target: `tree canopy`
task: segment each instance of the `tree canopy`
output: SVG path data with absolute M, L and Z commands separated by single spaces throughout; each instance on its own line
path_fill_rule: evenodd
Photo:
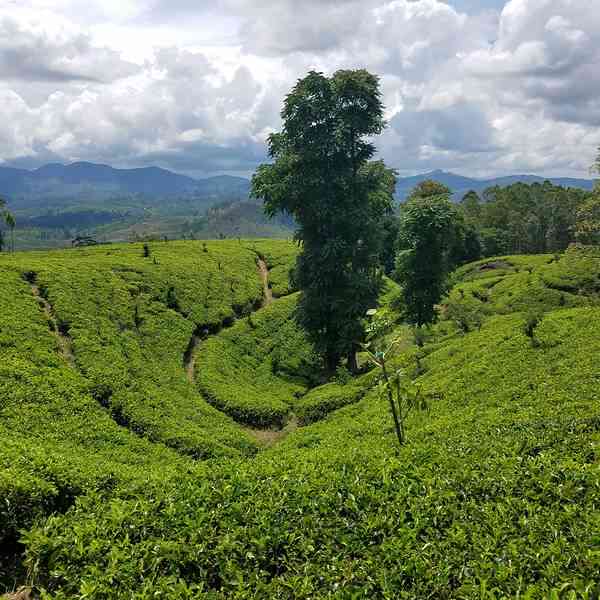
M 11 247 L 14 252 L 14 229 L 16 225 L 16 221 L 14 216 L 11 212 L 6 209 L 6 201 L 0 196 L 0 216 L 10 230 L 11 232 Z M 0 229 L 0 251 L 2 251 L 5 243 L 3 234 Z
M 462 221 L 450 200 L 450 191 L 447 187 L 432 181 L 426 181 L 417 186 L 402 209 L 398 242 L 399 248 L 396 263 L 395 277 L 401 283 L 406 319 L 414 325 L 421 326 L 432 322 L 436 319 L 435 306 L 444 294 L 446 277 L 453 264 L 453 251 L 457 238 L 457 234 L 461 229 Z
M 376 149 L 370 138 L 381 132 L 385 125 L 378 78 L 365 70 L 341 70 L 329 77 L 313 71 L 297 83 L 285 99 L 282 112 L 283 130 L 268 137 L 269 153 L 274 162 L 261 165 L 252 179 L 252 194 L 263 200 L 267 214 L 286 212 L 294 216 L 298 226 L 295 236 L 302 246 L 295 270 L 295 280 L 301 291 L 298 316 L 331 369 L 346 355 L 351 361 L 364 334 L 362 320 L 366 310 L 375 304 L 381 284 L 381 274 L 378 264 L 382 243 L 384 217 L 391 212 L 396 175 L 380 161 L 371 161 Z

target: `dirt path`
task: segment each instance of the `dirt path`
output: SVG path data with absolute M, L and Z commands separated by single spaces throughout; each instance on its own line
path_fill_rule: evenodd
M 190 383 L 194 383 L 195 375 L 196 349 L 201 340 L 206 336 L 200 336 L 198 331 L 195 331 L 191 338 L 188 346 L 184 354 L 183 363 L 187 378 Z M 269 271 L 266 262 L 261 258 L 257 256 L 257 264 L 263 287 L 263 300 L 261 308 L 268 306 L 274 301 L 273 294 L 268 282 Z
M 248 427 L 243 427 L 243 430 L 256 440 L 261 446 L 269 447 L 274 445 L 286 437 L 292 432 L 296 430 L 299 426 L 297 417 L 292 413 L 284 428 L 279 430 L 269 429 L 256 429 Z
M 257 260 L 258 267 L 263 285 L 263 307 L 269 306 L 274 300 L 272 290 L 269 284 L 268 278 L 269 274 L 268 267 L 266 263 L 260 256 Z
M 45 314 L 51 327 L 52 332 L 56 338 L 58 345 L 60 354 L 71 367 L 75 367 L 75 359 L 73 354 L 71 341 L 68 335 L 61 331 L 56 318 L 53 308 L 47 299 L 42 295 L 38 286 L 34 283 L 30 283 L 33 296 L 36 298 L 41 308 Z
M 241 425 L 242 429 L 258 442 L 259 446 L 269 447 L 279 442 L 298 427 L 298 421 L 295 415 L 291 414 L 285 426 L 281 429 L 257 429 Z M 207 331 L 201 332 L 196 330 L 192 336 L 183 357 L 183 364 L 188 381 L 193 385 L 195 384 L 196 352 L 198 346 L 208 335 Z M 274 301 L 273 293 L 269 285 L 269 270 L 265 261 L 261 258 L 257 256 L 257 264 L 263 287 L 263 300 L 261 308 L 271 305 Z
M 196 356 L 195 351 L 202 338 L 195 332 L 191 337 L 190 342 L 186 351 L 184 355 L 184 366 L 186 373 L 187 378 L 190 383 L 194 384 L 195 368 Z

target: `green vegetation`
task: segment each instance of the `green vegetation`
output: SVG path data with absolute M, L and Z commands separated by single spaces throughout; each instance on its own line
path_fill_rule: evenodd
M 364 336 L 363 318 L 366 310 L 376 302 L 381 286 L 381 274 L 377 266 L 384 236 L 383 219 L 392 209 L 395 175 L 380 161 L 371 161 L 376 148 L 368 139 L 382 132 L 385 125 L 378 78 L 364 70 L 339 70 L 330 77 L 314 71 L 298 81 L 285 99 L 282 111 L 283 130 L 268 137 L 269 154 L 275 162 L 259 166 L 252 180 L 252 195 L 264 201 L 267 214 L 287 213 L 293 216 L 297 223 L 296 238 L 302 242 L 302 250 L 297 261 L 294 278 L 301 292 L 298 309 L 299 320 L 331 372 L 345 356 L 352 370 L 356 370 L 356 354 Z
M 294 317 L 298 294 L 280 298 L 264 308 L 257 256 L 264 258 L 284 295 L 291 289 L 284 275 L 293 263 L 297 247 L 289 242 L 244 241 L 149 243 L 147 257 L 141 244 L 41 253 L 17 253 L 0 257 L 0 420 L 0 490 L 1 584 L 12 590 L 15 580 L 31 582 L 44 599 L 176 598 L 506 598 L 597 598 L 599 569 L 600 405 L 597 389 L 600 342 L 600 252 L 575 246 L 563 254 L 499 257 L 466 264 L 451 275 L 449 294 L 441 300 L 439 321 L 425 330 L 424 345 L 418 349 L 392 306 L 400 288 L 388 280 L 369 329 L 383 344 L 400 339 L 385 359 L 431 409 L 406 414 L 407 442 L 399 448 L 386 396 L 381 396 L 379 368 L 354 376 L 344 369 L 323 384 L 323 365 Z M 293 416 L 300 426 L 264 450 L 239 423 L 277 429 Z
M 269 284 L 275 298 L 288 295 L 296 290 L 293 281 L 293 276 L 290 275 L 294 268 L 299 251 L 299 246 L 291 243 L 287 244 L 283 244 L 279 241 L 257 240 L 253 240 L 245 244 L 251 249 L 261 258 L 266 261 L 269 271 Z
M 410 441 L 398 450 L 386 400 L 365 379 L 362 400 L 288 436 L 283 442 L 251 459 L 218 460 L 200 477 L 185 477 L 150 493 L 112 493 L 110 499 L 92 493 L 79 499 L 71 510 L 40 521 L 23 536 L 33 580 L 53 598 L 150 597 L 154 595 L 207 598 L 240 597 L 501 598 L 595 598 L 598 594 L 598 447 L 600 440 L 596 355 L 600 348 L 600 321 L 594 295 L 580 295 L 586 306 L 572 308 L 539 301 L 544 317 L 535 329 L 540 345 L 534 348 L 522 328 L 526 311 L 511 312 L 504 303 L 491 304 L 478 330 L 460 334 L 444 317 L 432 330 L 430 342 L 420 351 L 420 374 L 413 369 L 416 349 L 401 350 L 389 360 L 406 370 L 432 406 L 431 413 L 413 412 L 408 417 Z M 451 296 L 464 286 L 496 278 L 518 296 L 523 271 L 543 288 L 545 278 L 585 285 L 581 260 L 600 274 L 600 258 L 575 250 L 557 260 L 550 256 L 503 258 L 495 270 L 480 262 L 460 269 Z M 241 321 L 218 336 L 228 335 L 247 321 Z M 359 385 L 360 378 L 348 383 L 331 385 Z
M 200 391 L 213 405 L 240 422 L 260 427 L 282 427 L 286 421 L 297 396 L 304 394 L 309 383 L 319 372 L 320 362 L 304 333 L 299 329 L 294 316 L 297 304 L 297 294 L 278 301 L 258 313 L 237 322 L 233 327 L 202 343 L 199 353 L 201 357 L 196 364 L 196 376 Z
M 9 229 L 11 234 L 11 239 L 10 248 L 13 252 L 15 248 L 14 239 L 14 231 L 16 224 L 16 220 L 13 214 L 5 208 L 7 202 L 0 196 L 0 220 L 4 222 Z M 5 244 L 4 235 L 0 228 L 0 252 L 2 252 Z
M 434 321 L 436 317 L 435 305 L 441 300 L 448 272 L 453 267 L 451 252 L 456 235 L 457 213 L 450 201 L 450 190 L 444 186 L 432 181 L 425 181 L 414 190 L 401 213 L 398 240 L 399 252 L 396 259 L 395 279 L 402 282 L 402 294 L 406 321 L 419 327 Z
M 494 186 L 484 191 L 483 202 L 475 192 L 467 193 L 460 204 L 466 222 L 477 230 L 484 256 L 518 253 L 541 253 L 565 250 L 571 242 L 576 241 L 575 234 L 578 219 L 577 212 L 593 193 L 579 189 L 556 186 L 547 181 L 542 184 L 538 183 L 529 184 L 517 183 L 504 187 Z

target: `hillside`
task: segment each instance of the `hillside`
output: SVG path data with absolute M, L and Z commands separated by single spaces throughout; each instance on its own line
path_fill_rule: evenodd
M 107 165 L 80 162 L 67 165 L 49 164 L 31 171 L 0 166 L 0 195 L 6 198 L 17 219 L 16 246 L 20 249 L 66 248 L 77 235 L 89 235 L 102 242 L 117 242 L 166 237 L 173 239 L 189 238 L 216 239 L 223 237 L 290 237 L 293 225 L 289 217 L 266 218 L 260 203 L 248 199 L 250 181 L 245 178 L 224 175 L 202 179 L 195 179 L 160 168 L 116 169 Z M 480 193 L 492 186 L 506 186 L 518 182 L 543 182 L 544 178 L 532 175 L 514 175 L 492 179 L 474 179 L 439 170 L 414 176 L 397 178 L 396 198 L 402 201 L 417 184 L 427 179 L 433 179 L 451 187 L 454 200 L 459 200 L 469 189 Z M 589 190 L 593 184 L 592 180 L 561 178 L 551 178 L 552 182 L 558 185 Z
M 452 190 L 454 199 L 459 200 L 470 190 L 476 191 L 480 195 L 488 188 L 495 186 L 507 186 L 516 183 L 542 183 L 547 180 L 555 185 L 589 190 L 593 189 L 593 180 L 562 177 L 542 177 L 534 175 L 511 175 L 495 178 L 479 179 L 463 176 L 440 170 L 436 170 L 423 174 L 397 178 L 396 197 L 403 201 L 416 186 L 423 181 L 430 179 L 446 185 Z
M 442 317 L 419 349 L 405 325 L 388 334 L 401 340 L 391 362 L 428 402 L 428 410 L 414 412 L 408 423 L 408 443 L 398 450 L 385 399 L 379 395 L 377 371 L 327 380 L 319 360 L 293 318 L 296 296 L 286 276 L 298 250 L 289 242 L 264 240 L 151 243 L 146 252 L 141 244 L 0 255 L 0 433 L 10 444 L 0 446 L 0 545 L 0 592 L 26 580 L 47 598 L 496 598 L 596 598 L 600 593 L 597 577 L 600 567 L 598 492 L 600 485 L 600 405 L 598 394 L 600 335 L 600 253 L 572 247 L 566 254 L 488 258 L 459 268 L 440 308 Z M 381 299 L 380 318 L 393 319 L 394 285 L 389 283 Z
M 29 170 L 0 167 L 0 189 L 9 200 L 14 210 L 21 211 L 28 209 L 51 207 L 60 209 L 76 200 L 82 201 L 86 198 L 99 202 L 97 209 L 102 208 L 101 200 L 132 195 L 142 195 L 149 204 L 152 199 L 182 196 L 192 196 L 201 197 L 206 201 L 240 199 L 248 197 L 249 181 L 240 177 L 219 176 L 202 179 L 195 179 L 156 167 L 150 167 L 130 169 L 117 169 L 107 165 L 84 162 L 76 162 L 67 165 L 51 163 L 34 170 Z

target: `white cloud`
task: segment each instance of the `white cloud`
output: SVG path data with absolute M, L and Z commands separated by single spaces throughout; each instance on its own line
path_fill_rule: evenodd
M 210 4 L 189 0 L 89 0 L 20 0 L 0 9 L 0 160 L 35 159 L 96 160 L 124 166 L 154 163 L 186 172 L 250 171 L 265 158 L 264 139 L 280 126 L 279 113 L 283 97 L 298 78 L 312 68 L 332 72 L 338 68 L 364 67 L 380 74 L 390 128 L 377 142 L 387 163 L 405 170 L 450 168 L 473 174 L 513 171 L 533 171 L 584 175 L 600 138 L 600 15 L 595 0 L 510 0 L 501 12 L 465 13 L 453 8 L 453 0 L 308 0 L 302 4 L 291 0 L 220 0 Z

